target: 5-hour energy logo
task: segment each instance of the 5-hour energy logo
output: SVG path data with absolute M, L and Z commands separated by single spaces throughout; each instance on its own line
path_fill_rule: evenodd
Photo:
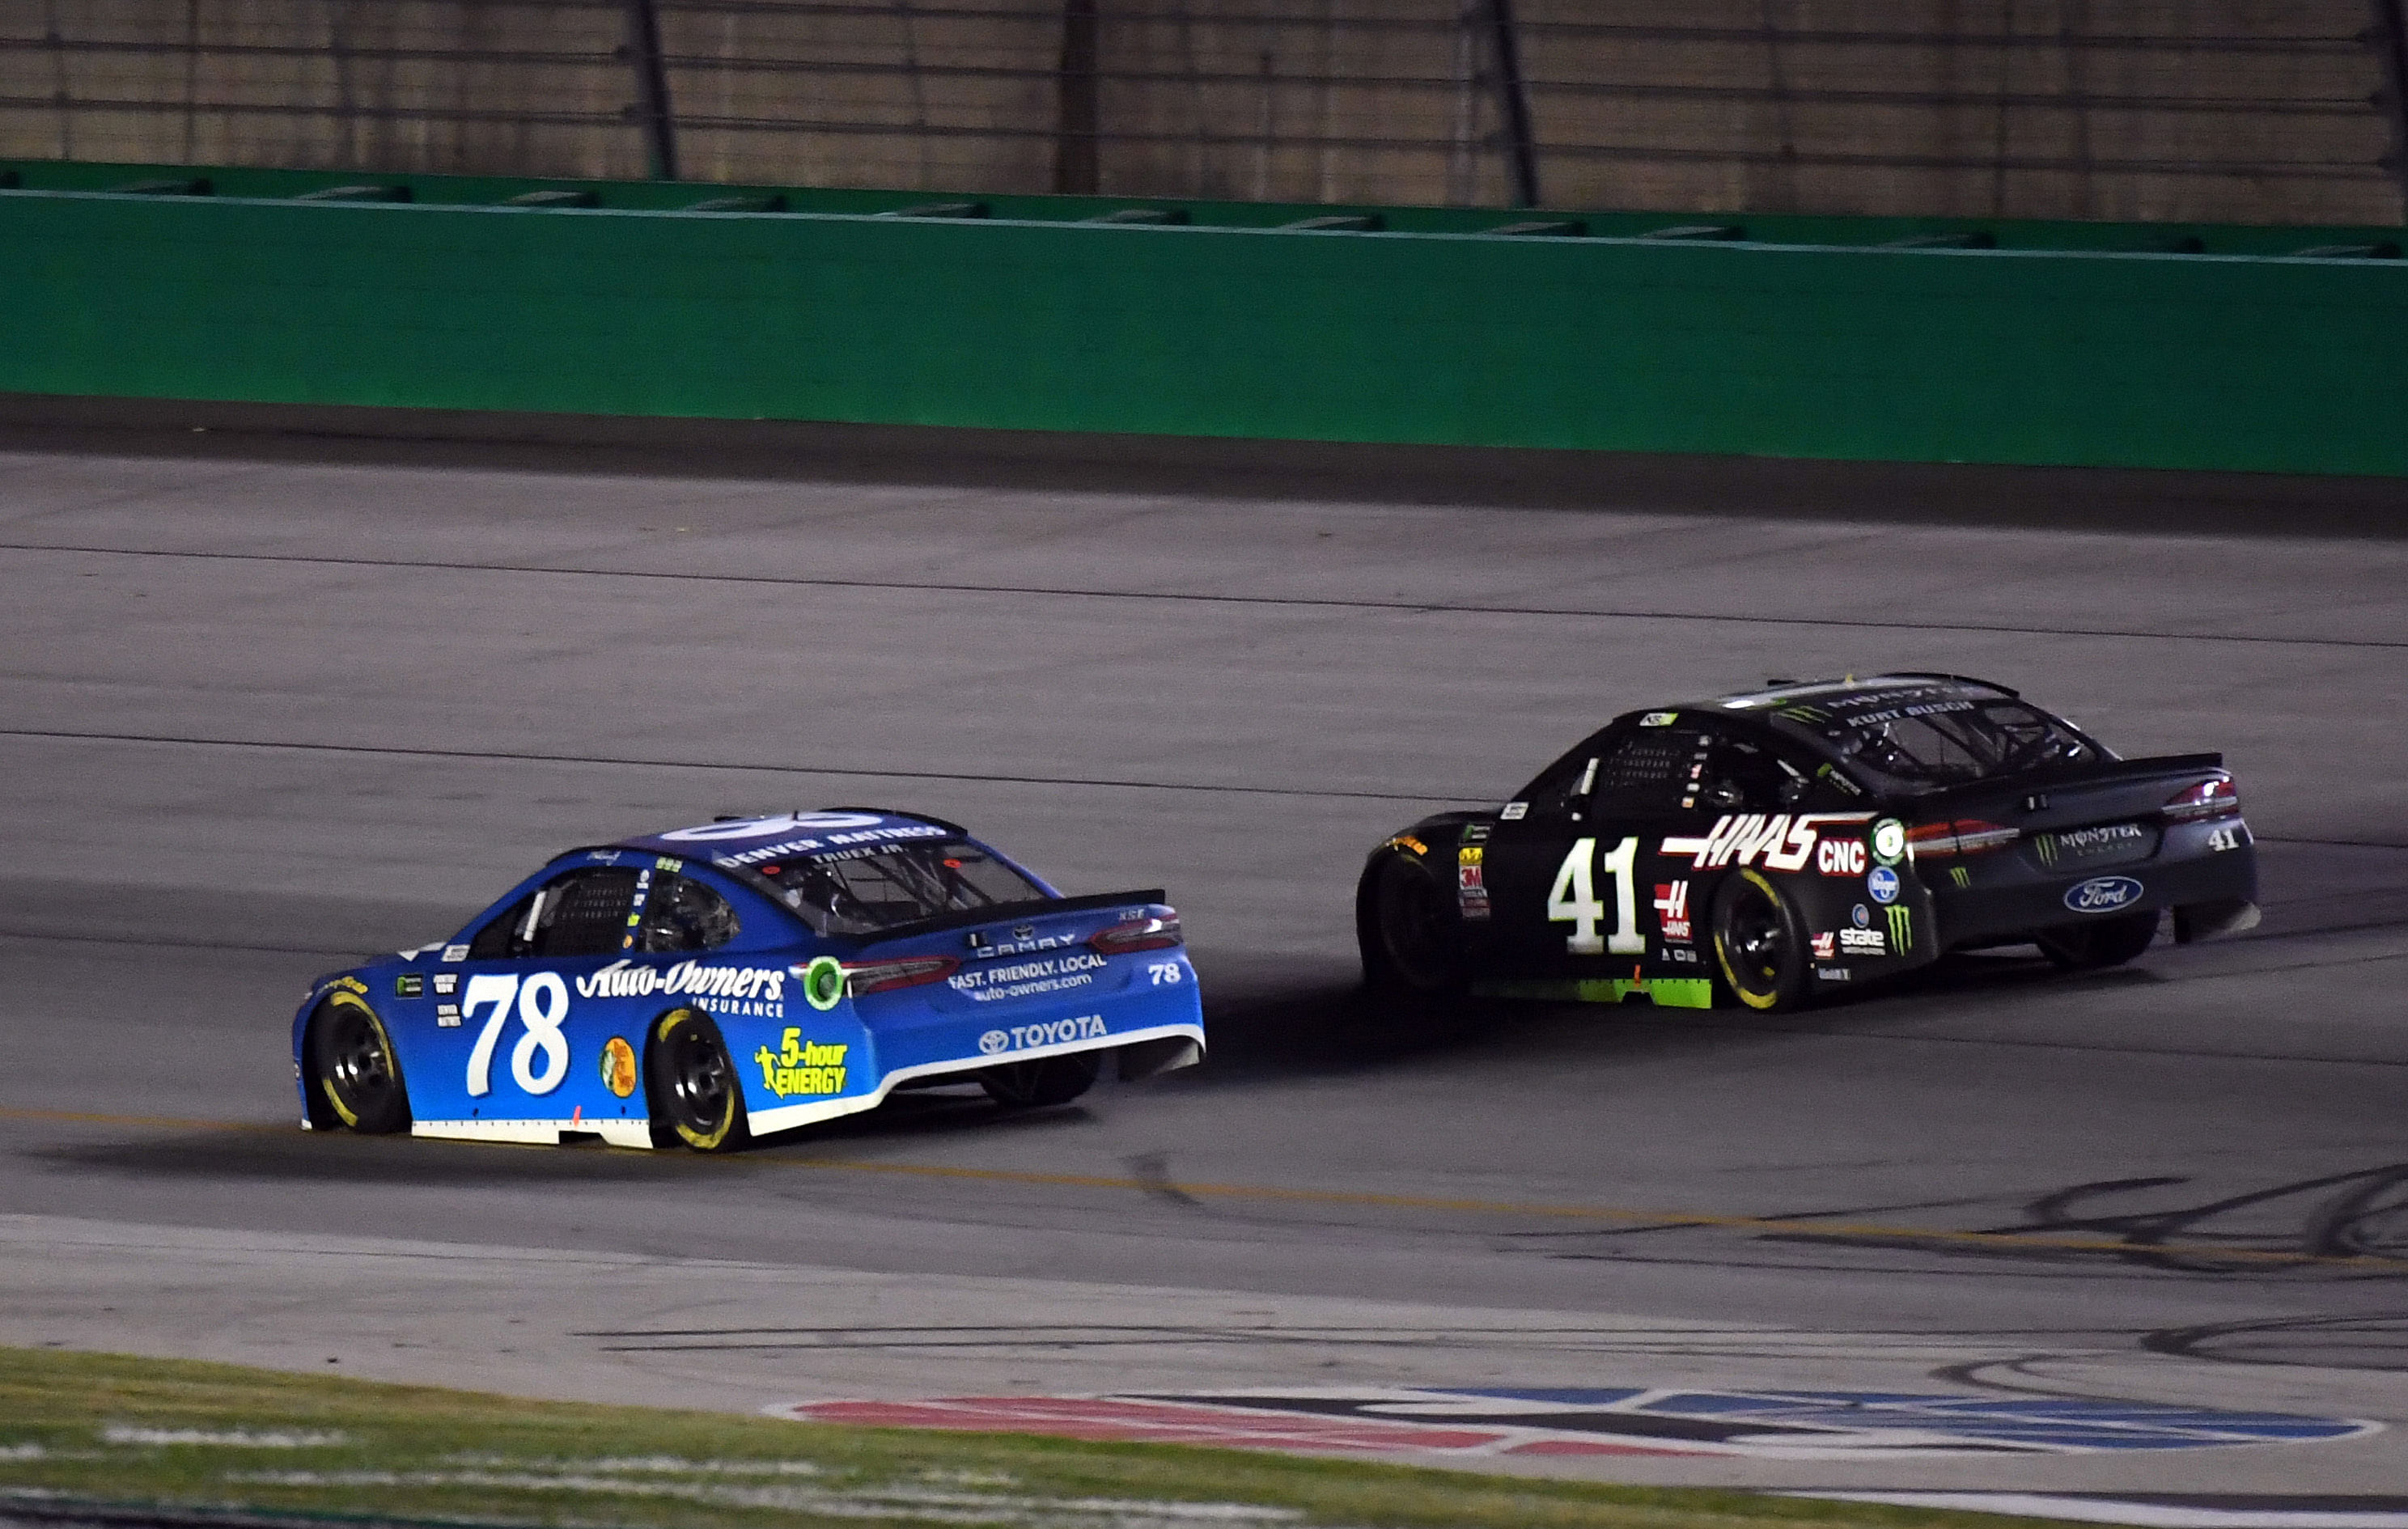
M 825 1044 L 805 1040 L 798 1027 L 783 1029 L 780 1049 L 774 1051 L 765 1044 L 756 1050 L 753 1059 L 762 1069 L 765 1088 L 781 1099 L 796 1096 L 824 1096 L 841 1093 L 846 1086 L 848 1044 Z

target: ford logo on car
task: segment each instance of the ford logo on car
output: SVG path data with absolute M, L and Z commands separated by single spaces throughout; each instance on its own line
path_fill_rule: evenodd
M 2141 881 L 2129 877 L 2112 876 L 2089 879 L 2068 890 L 2063 898 L 2064 906 L 2072 912 L 2089 914 L 2114 912 L 2130 906 L 2143 897 L 2144 890 Z

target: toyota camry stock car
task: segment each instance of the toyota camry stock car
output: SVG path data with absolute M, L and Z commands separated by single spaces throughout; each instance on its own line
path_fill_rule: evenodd
M 1570 750 L 1498 809 L 1433 815 L 1374 850 L 1357 885 L 1357 931 L 1368 978 L 1377 989 L 1435 996 L 1469 989 L 1493 994 L 1710 1007 L 1722 993 L 1756 1009 L 1776 1009 L 1930 964 L 1946 951 L 2032 943 L 2062 967 L 2097 969 L 2132 960 L 2150 945 L 2168 908 L 2178 942 L 2245 929 L 2257 923 L 2255 851 L 2232 780 L 2215 752 L 2129 760 L 2005 687 L 1950 674 L 1898 673 L 1823 683 L 1770 682 L 1760 692 L 1626 713 Z
M 747 1138 L 877 1107 L 896 1089 L 975 1082 L 1006 1107 L 1062 1104 L 1085 1092 L 1110 1055 L 1125 1078 L 1144 1077 L 1199 1061 L 1205 1034 L 1178 916 L 1157 890 L 1065 898 L 1027 869 L 944 820 L 868 808 L 725 820 L 567 852 L 546 864 L 449 940 L 376 960 L 314 981 L 294 1022 L 294 1052 L 308 1128 L 547 1143 L 582 1133 L 622 1146 L 724 1150 Z

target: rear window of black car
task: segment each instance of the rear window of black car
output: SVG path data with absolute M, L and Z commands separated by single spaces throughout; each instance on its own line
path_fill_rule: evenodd
M 1774 714 L 1779 721 L 1815 736 L 1824 747 L 1855 766 L 1911 786 L 1938 787 L 2004 777 L 2050 766 L 2095 762 L 2103 756 L 2068 724 L 2021 701 L 2000 697 L 1957 695 L 1899 700 L 1899 704 L 1849 712 L 1829 706 L 1791 707 Z
M 804 857 L 752 867 L 818 934 L 860 936 L 939 915 L 1039 899 L 1048 894 L 1015 869 L 970 842 L 918 842 Z

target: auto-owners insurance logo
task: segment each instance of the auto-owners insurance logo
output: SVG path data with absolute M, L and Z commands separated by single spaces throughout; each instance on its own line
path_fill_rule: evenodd
M 2121 876 L 2091 878 L 2068 890 L 2063 898 L 2064 906 L 2073 912 L 2089 914 L 2113 912 L 2124 908 L 2140 900 L 2144 894 L 2143 884 L 2133 878 Z

